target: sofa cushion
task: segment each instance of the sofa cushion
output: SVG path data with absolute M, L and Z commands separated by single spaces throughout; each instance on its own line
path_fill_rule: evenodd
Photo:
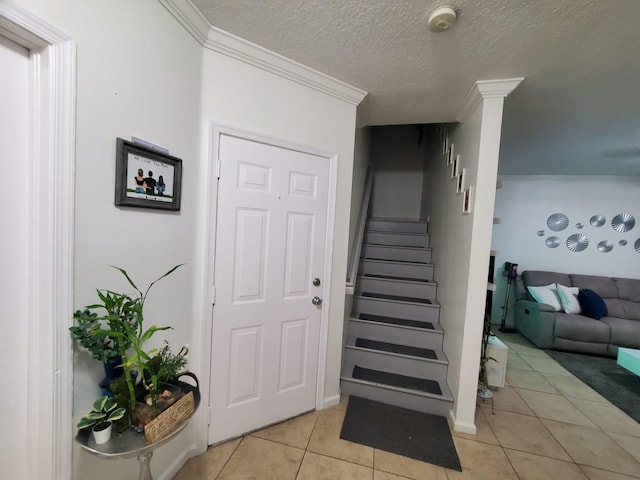
M 628 319 L 636 321 L 640 321 L 640 303 L 619 299 L 604 299 L 608 309 L 608 316 Z
M 566 313 L 578 314 L 582 312 L 580 304 L 578 300 L 579 288 L 577 287 L 569 287 L 558 284 L 556 284 L 557 293 L 561 303 L 563 311 Z
M 600 321 L 581 315 L 557 313 L 555 325 L 555 337 L 590 343 L 609 343 L 610 335 L 610 326 Z
M 584 289 L 588 289 L 592 290 L 598 294 L 604 299 L 614 298 L 618 298 L 618 289 L 613 278 L 598 276 L 586 275 L 570 274 L 572 285 Z
M 554 283 L 544 286 L 528 286 L 527 288 L 530 294 L 537 303 L 545 304 L 550 306 L 556 311 L 561 311 L 562 307 L 556 289 L 556 284 L 552 284 Z
M 588 289 L 581 289 L 578 294 L 578 298 L 583 314 L 594 319 L 600 319 L 608 315 L 608 308 L 602 297 L 592 290 Z
M 613 317 L 604 317 L 600 321 L 610 326 L 610 343 L 613 345 L 632 348 L 640 348 L 640 321 Z
M 617 297 L 621 299 L 630 301 L 635 302 L 640 302 L 640 279 L 636 279 L 616 278 L 615 281 L 618 291 Z

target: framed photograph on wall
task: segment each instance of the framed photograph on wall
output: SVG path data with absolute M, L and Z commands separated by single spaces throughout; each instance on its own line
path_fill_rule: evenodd
M 454 145 L 452 142 L 449 146 L 447 158 L 447 165 L 452 165 L 452 164 L 454 160 Z
M 457 177 L 457 183 L 456 190 L 457 194 L 461 194 L 463 193 L 465 189 L 466 173 L 466 168 L 462 168 Z
M 472 210 L 473 187 L 471 185 L 468 189 L 463 191 L 462 200 L 462 208 L 463 214 L 470 214 Z
M 458 176 L 460 160 L 460 156 L 458 155 L 457 154 L 451 165 L 451 178 L 453 179 L 457 177 Z
M 118 138 L 116 154 L 115 205 L 169 210 L 180 211 L 182 167 L 182 160 L 154 149 Z

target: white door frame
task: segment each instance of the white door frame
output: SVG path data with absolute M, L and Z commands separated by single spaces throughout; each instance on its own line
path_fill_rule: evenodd
M 319 336 L 318 369 L 316 393 L 316 409 L 320 410 L 326 405 L 325 396 L 325 383 L 329 325 L 329 315 L 331 303 L 331 283 L 337 185 L 337 169 L 338 155 L 315 148 L 297 144 L 273 137 L 212 122 L 207 140 L 210 146 L 207 167 L 203 169 L 206 184 L 207 198 L 204 214 L 205 215 L 203 289 L 201 352 L 211 352 L 212 339 L 213 306 L 215 302 L 215 284 L 214 286 L 217 214 L 218 179 L 219 163 L 218 156 L 220 135 L 229 135 L 252 141 L 259 142 L 322 157 L 329 162 L 329 183 L 327 203 L 327 223 L 325 245 L 323 303 Z M 210 354 L 201 356 L 202 385 L 201 390 L 203 404 L 208 406 L 208 422 L 200 422 L 198 439 L 208 439 L 208 425 L 210 418 L 210 398 L 211 358 Z
M 12 2 L 2 1 L 0 5 L 0 34 L 29 50 L 30 76 L 30 139 L 28 172 L 35 182 L 30 195 L 29 215 L 28 318 L 34 320 L 28 324 L 29 345 L 24 357 L 29 360 L 27 434 L 29 445 L 28 480 L 71 478 L 72 426 L 72 350 L 68 331 L 73 310 L 73 267 L 75 120 L 75 41 Z

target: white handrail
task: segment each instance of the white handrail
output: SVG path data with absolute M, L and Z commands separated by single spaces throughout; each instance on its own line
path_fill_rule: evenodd
M 371 168 L 368 168 L 366 181 L 361 204 L 360 213 L 358 220 L 356 234 L 352 248 L 351 262 L 346 283 L 346 294 L 353 294 L 355 290 L 355 286 L 357 277 L 363 239 L 366 226 L 367 215 L 373 179 L 373 172 Z

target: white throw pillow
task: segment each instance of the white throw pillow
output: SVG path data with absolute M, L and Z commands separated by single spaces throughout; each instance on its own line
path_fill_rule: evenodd
M 556 311 L 562 310 L 562 306 L 556 290 L 556 285 L 557 284 L 553 283 L 545 286 L 528 286 L 527 288 L 529 292 L 536 302 L 549 305 Z
M 577 297 L 579 292 L 579 287 L 567 287 L 556 283 L 557 292 L 564 312 L 574 314 L 581 314 L 581 308 Z

